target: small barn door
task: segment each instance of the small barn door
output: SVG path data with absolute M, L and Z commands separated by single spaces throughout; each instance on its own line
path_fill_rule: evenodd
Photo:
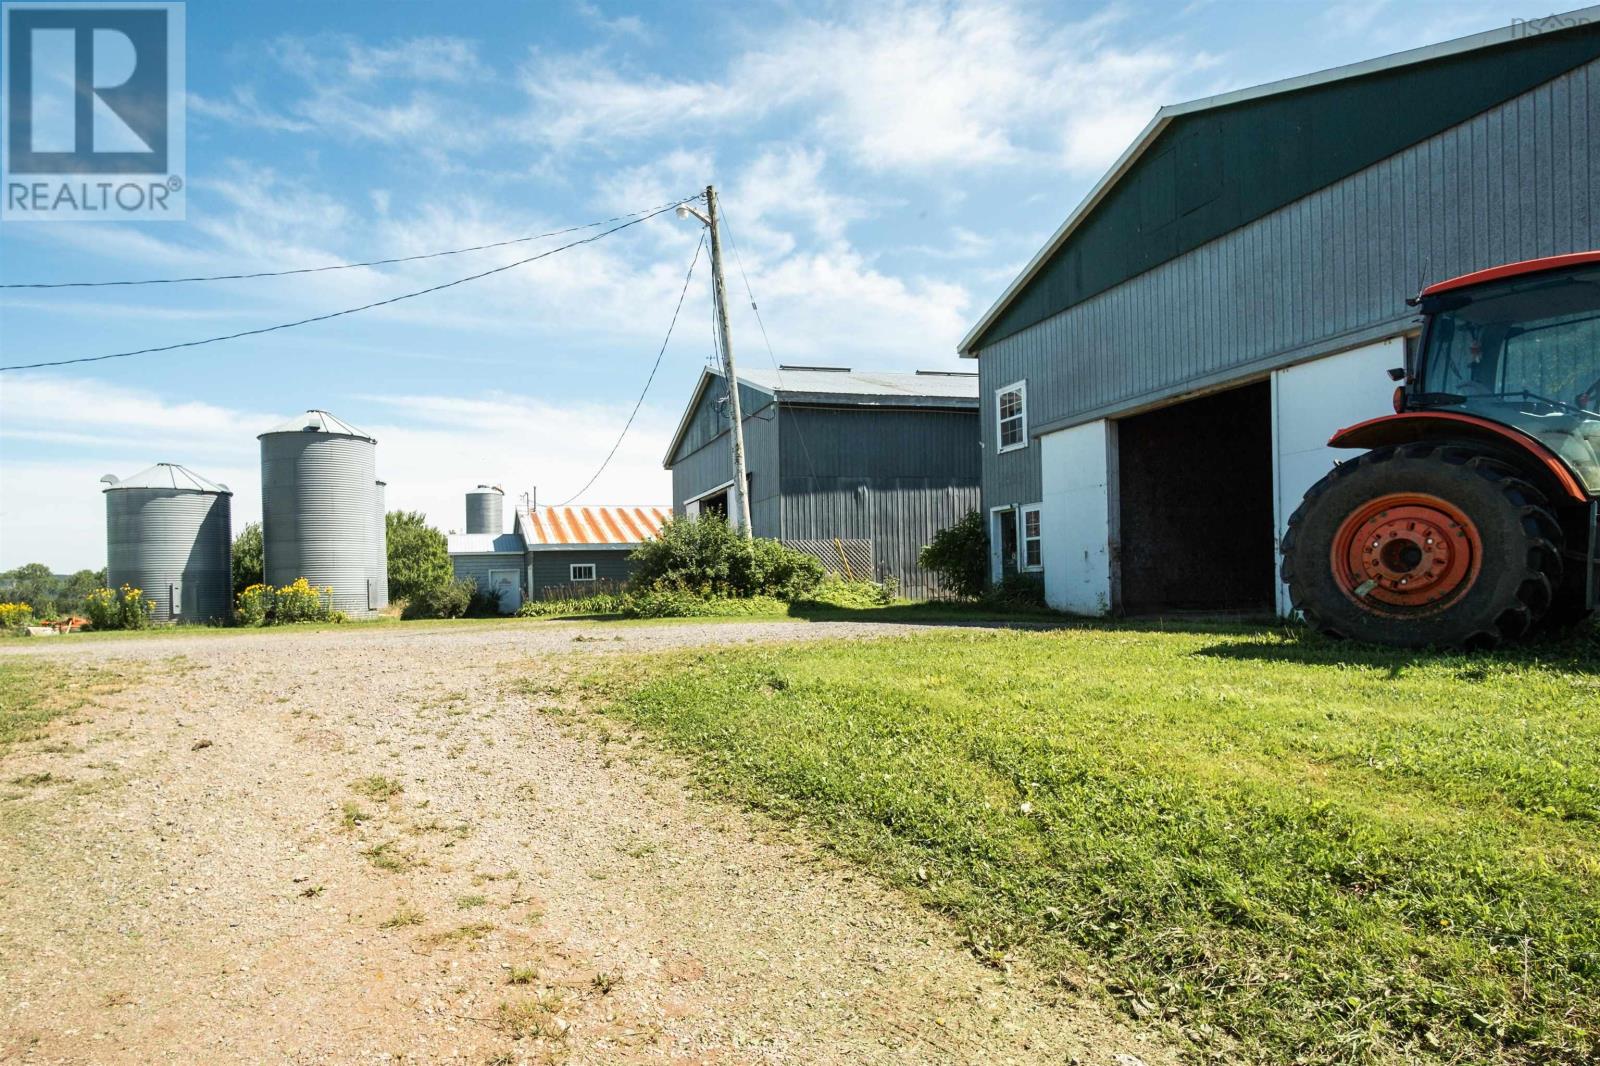
M 522 598 L 520 584 L 518 580 L 518 571 L 514 569 L 491 569 L 488 574 L 490 587 L 499 598 L 499 608 L 502 614 L 512 614 L 520 607 Z

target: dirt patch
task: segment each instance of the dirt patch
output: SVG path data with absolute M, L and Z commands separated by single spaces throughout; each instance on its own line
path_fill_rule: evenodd
M 0 793 L 0 1062 L 324 1062 L 379 1058 L 423 1062 L 885 1062 L 1170 1062 L 1170 1050 L 1089 1002 L 977 964 L 948 927 L 771 822 L 695 797 L 650 749 L 546 712 L 563 701 L 561 686 L 511 683 L 576 657 L 701 644 L 890 634 L 900 627 L 849 624 L 743 623 L 616 627 L 524 626 L 451 631 L 359 630 L 50 646 L 59 664 L 138 665 L 138 687 L 110 694 L 3 757 Z

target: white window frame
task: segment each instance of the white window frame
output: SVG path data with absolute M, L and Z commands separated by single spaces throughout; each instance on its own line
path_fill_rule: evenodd
M 1028 411 L 1026 378 L 999 388 L 995 391 L 994 407 L 996 419 L 996 437 L 997 455 L 1026 448 L 1029 442 L 1028 431 Z M 1004 444 L 1003 421 L 1001 417 L 1001 408 L 1002 398 L 1010 392 L 1017 392 L 1021 407 L 1020 415 L 1021 429 L 1020 441 L 1012 444 Z
M 597 568 L 595 563 L 571 563 L 569 567 L 569 583 L 585 583 L 597 581 Z M 588 576 L 584 577 L 579 576 L 580 571 L 587 571 Z
M 1017 524 L 1018 553 L 1017 566 L 1019 572 L 1039 572 L 1044 569 L 1042 517 L 1042 504 L 1037 503 L 1023 506 L 1017 509 Z M 1038 526 L 1038 535 L 1030 538 L 1027 534 L 1027 521 L 1030 514 L 1037 516 Z M 1029 541 L 1038 544 L 1038 563 L 1031 565 L 1027 564 Z

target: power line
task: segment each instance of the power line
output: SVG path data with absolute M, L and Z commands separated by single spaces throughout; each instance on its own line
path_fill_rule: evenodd
M 284 323 L 197 340 L 102 355 L 6 366 L 0 366 L 0 372 L 35 369 L 96 362 L 195 347 L 293 328 L 357 313 L 443 290 L 510 270 L 575 247 L 593 242 L 671 210 L 677 204 L 670 204 L 640 217 L 593 235 L 489 270 L 418 290 L 354 307 Z
M 515 245 L 601 226 L 643 215 L 647 217 L 703 197 L 698 194 L 655 207 L 543 233 L 461 248 L 415 255 L 301 268 L 244 273 L 148 279 L 43 283 L 0 283 L 0 289 L 51 289 L 174 284 L 267 278 L 408 263 Z
M 743 265 L 736 241 L 732 233 L 730 220 L 724 203 L 722 214 L 722 220 L 727 227 L 730 244 L 753 311 L 777 379 L 777 387 L 781 392 L 783 388 L 783 373 L 781 365 L 777 361 L 760 312 L 759 307 Z M 810 475 L 815 478 L 815 467 L 798 417 L 794 424 L 795 435 L 799 443 Z
M 706 232 L 702 229 L 701 237 L 686 274 L 684 284 L 662 343 L 643 389 L 619 436 L 601 465 L 581 489 L 566 500 L 556 506 L 567 506 L 583 495 L 601 475 L 614 457 L 643 404 L 659 368 L 682 308 L 693 274 L 706 239 Z

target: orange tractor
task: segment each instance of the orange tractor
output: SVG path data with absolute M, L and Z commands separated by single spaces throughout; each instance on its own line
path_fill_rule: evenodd
M 1329 442 L 1332 447 L 1368 449 L 1362 455 L 1338 465 L 1309 491 L 1290 520 L 1282 546 L 1282 575 L 1295 606 L 1315 629 L 1337 636 L 1409 647 L 1491 647 L 1545 627 L 1570 625 L 1589 616 L 1597 597 L 1597 501 L 1600 497 L 1600 250 L 1505 265 L 1431 285 L 1410 303 L 1421 309 L 1424 331 L 1407 367 L 1394 369 L 1396 412 L 1339 431 Z

